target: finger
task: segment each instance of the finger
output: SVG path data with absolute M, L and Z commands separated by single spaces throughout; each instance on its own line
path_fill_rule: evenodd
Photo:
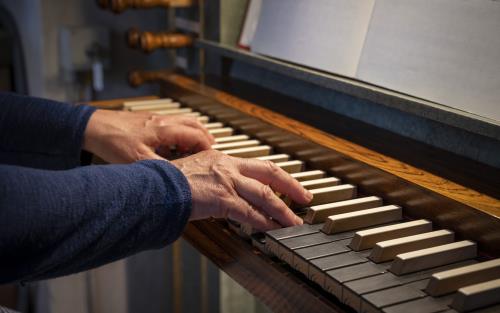
M 294 201 L 298 203 L 305 204 L 309 203 L 312 199 L 312 195 L 309 191 L 302 187 L 300 183 L 279 167 L 274 163 L 270 161 L 262 161 L 254 159 L 240 159 L 239 165 L 240 173 L 245 176 L 255 179 L 266 185 L 269 185 L 273 190 L 290 197 Z
M 139 151 L 139 155 L 137 159 L 142 160 L 165 160 L 164 158 L 157 154 L 148 147 L 142 147 L 144 148 Z
M 212 144 L 216 143 L 215 142 L 213 135 L 211 135 L 206 127 L 199 121 L 195 118 L 191 117 L 183 117 L 183 121 L 182 119 L 183 124 L 188 126 L 202 130 Z
M 226 216 L 231 219 L 241 223 L 250 224 L 254 228 L 260 231 L 267 231 L 273 229 L 280 228 L 280 225 L 274 221 L 270 219 L 260 212 L 254 208 L 247 202 L 241 198 L 237 198 L 227 205 L 227 211 Z
M 193 128 L 201 130 L 208 139 L 211 144 L 215 143 L 215 141 L 213 137 L 203 125 L 203 124 L 193 117 L 179 116 L 180 117 L 176 117 L 178 122 L 186 126 L 193 127 Z
M 207 138 L 210 144 L 214 144 L 215 140 L 214 138 L 203 125 L 203 124 L 193 117 L 184 116 L 180 115 L 168 116 L 162 116 L 153 116 L 153 118 L 156 122 L 158 126 L 178 125 L 182 125 L 198 129 L 202 131 L 204 136 Z
M 291 211 L 281 199 L 279 199 L 270 187 L 259 182 L 260 181 L 243 176 L 241 176 L 233 179 L 237 193 L 254 207 L 258 208 L 265 212 L 269 216 L 276 220 L 280 224 L 285 227 L 297 225 L 302 225 L 302 220 Z
M 164 127 L 160 129 L 160 144 L 167 146 L 174 145 L 182 151 L 184 152 L 188 151 L 197 152 L 210 149 L 211 148 L 211 144 L 207 137 L 204 134 L 202 130 L 180 125 Z

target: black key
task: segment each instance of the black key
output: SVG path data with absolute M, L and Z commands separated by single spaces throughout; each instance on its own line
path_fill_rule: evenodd
M 331 237 L 319 231 L 318 233 L 290 238 L 284 239 L 278 242 L 279 246 L 277 250 L 277 257 L 291 265 L 293 260 L 293 250 L 317 245 L 334 241 Z
M 332 270 L 326 272 L 325 283 L 324 289 L 337 297 L 337 298 L 342 299 L 342 284 L 346 282 L 363 278 L 381 274 L 386 273 L 391 263 L 384 263 L 376 264 L 372 262 L 367 262 L 360 264 L 351 266 L 338 269 Z
M 366 262 L 369 260 L 366 257 L 357 252 L 348 252 L 339 254 L 316 259 L 310 261 L 309 271 L 308 275 L 309 279 L 317 283 L 324 288 L 326 276 L 326 271 L 334 269 L 348 266 Z
M 324 224 L 313 224 L 315 225 L 307 224 L 295 226 L 266 231 L 266 235 L 276 240 L 280 240 L 299 236 L 306 235 L 319 232 L 323 225 Z
M 294 251 L 295 254 L 293 255 L 292 266 L 299 271 L 307 276 L 308 274 L 309 262 L 307 261 L 314 259 L 337 254 L 350 251 L 350 250 L 345 243 L 343 245 L 340 240 L 339 242 L 332 242 L 304 248 L 298 249 Z
M 409 313 L 435 313 L 443 311 L 449 309 L 449 304 L 451 304 L 452 296 L 448 295 L 449 296 L 437 297 L 427 297 L 420 299 L 407 302 L 384 308 L 382 311 L 386 313 L 402 313 L 400 312 Z
M 472 313 L 496 313 L 500 312 L 500 304 L 496 305 L 494 305 L 489 307 L 476 310 L 469 312 Z M 442 312 L 445 313 L 450 313 L 452 312 L 445 311 L 447 312 Z M 457 313 L 455 312 L 457 311 L 453 312 L 453 313 Z
M 279 255 L 287 252 L 280 252 L 280 240 L 291 238 L 318 233 L 321 228 L 322 228 L 323 224 L 317 224 L 313 225 L 307 224 L 302 225 L 284 228 L 273 230 L 266 232 L 266 247 L 268 251 L 279 257 L 281 256 Z
M 433 273 L 472 264 L 477 261 L 467 261 L 451 264 L 427 270 L 404 275 L 398 276 L 388 272 L 383 274 L 361 279 L 348 282 L 344 284 L 342 292 L 342 301 L 356 310 L 359 311 L 361 306 L 361 295 L 388 288 L 399 286 L 413 282 L 430 278 Z
M 382 308 L 417 299 L 423 298 L 427 296 L 427 294 L 421 290 L 426 288 L 428 282 L 428 278 L 427 280 L 418 281 L 410 284 L 387 289 L 363 295 L 363 300 L 361 306 L 361 312 L 379 312 Z

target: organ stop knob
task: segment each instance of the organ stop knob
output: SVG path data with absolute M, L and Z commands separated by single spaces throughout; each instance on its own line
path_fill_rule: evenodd
M 159 48 L 181 48 L 191 46 L 193 41 L 192 37 L 184 34 L 168 33 L 162 32 L 158 33 L 148 32 L 143 32 L 140 36 L 139 41 L 139 45 L 141 49 L 145 52 L 151 52 Z
M 172 71 L 162 70 L 154 71 L 150 71 L 134 70 L 136 71 L 131 71 L 128 75 L 128 80 L 129 84 L 133 87 L 138 87 L 145 83 L 148 83 L 161 80 L 162 77 L 167 76 L 172 73 L 170 72 Z

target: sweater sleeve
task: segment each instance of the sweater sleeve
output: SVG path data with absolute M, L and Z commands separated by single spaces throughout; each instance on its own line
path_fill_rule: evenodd
M 0 283 L 37 280 L 70 274 L 95 267 L 147 249 L 158 248 L 170 243 L 179 237 L 190 215 L 191 205 L 191 196 L 189 184 L 183 174 L 169 162 L 158 160 L 146 160 L 127 165 L 88 166 L 64 171 L 41 170 L 0 164 Z
M 0 163 L 7 164 L 49 169 L 66 169 L 73 168 L 79 165 L 83 136 L 87 123 L 95 108 L 83 105 L 72 105 L 55 101 L 0 92 Z

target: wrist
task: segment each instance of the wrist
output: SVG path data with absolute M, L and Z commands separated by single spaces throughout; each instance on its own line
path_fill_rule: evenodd
M 99 139 L 101 136 L 103 125 L 103 121 L 105 118 L 107 112 L 104 110 L 96 110 L 90 117 L 85 130 L 83 140 L 82 149 L 92 153 L 96 154 Z

